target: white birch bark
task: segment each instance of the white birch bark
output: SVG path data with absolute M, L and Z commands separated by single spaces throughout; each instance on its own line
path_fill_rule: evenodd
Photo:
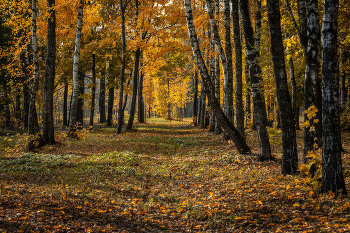
M 75 46 L 74 56 L 73 69 L 73 89 L 70 114 L 69 126 L 70 136 L 74 136 L 75 128 L 76 128 L 77 112 L 78 101 L 79 91 L 79 64 L 80 52 L 81 40 L 81 36 L 83 21 L 83 14 L 84 0 L 79 0 L 78 12 L 77 25 L 76 31 Z

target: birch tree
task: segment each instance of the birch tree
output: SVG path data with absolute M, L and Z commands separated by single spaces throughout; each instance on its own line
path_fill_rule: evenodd
M 337 51 L 338 47 L 337 36 L 337 20 L 339 0 L 324 0 L 324 9 L 322 25 L 322 75 L 323 97 L 323 124 L 324 128 L 323 133 L 322 173 L 322 191 L 325 192 L 332 191 L 337 195 L 340 193 L 347 194 L 346 188 L 342 171 L 341 150 L 340 117 L 339 92 L 339 77 L 338 56 Z
M 81 35 L 83 22 L 83 18 L 84 0 L 79 0 L 78 12 L 77 23 L 76 31 L 75 44 L 74 56 L 73 69 L 73 90 L 71 104 L 70 116 L 69 125 L 69 134 L 67 134 L 71 137 L 75 137 L 76 135 L 75 130 L 76 132 L 77 114 L 78 103 L 79 91 L 79 61 L 80 55 L 81 39 Z
M 215 97 L 215 89 L 213 83 L 211 82 L 207 67 L 206 67 L 199 45 L 195 28 L 193 23 L 192 8 L 190 0 L 184 0 L 185 6 L 187 26 L 191 45 L 196 65 L 202 77 L 203 82 L 207 93 L 211 108 L 213 108 L 214 113 L 218 120 L 220 126 L 227 134 L 233 141 L 238 151 L 243 154 L 250 153 L 250 149 L 243 138 L 224 113 L 220 107 L 220 105 Z

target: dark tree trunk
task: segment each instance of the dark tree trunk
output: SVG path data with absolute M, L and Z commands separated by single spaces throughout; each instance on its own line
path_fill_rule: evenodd
M 245 64 L 244 73 L 246 84 L 246 106 L 245 110 L 246 114 L 246 125 L 247 127 L 250 123 L 251 119 L 251 91 L 250 84 L 251 86 L 249 71 L 249 64 L 247 56 L 247 52 L 246 50 L 245 59 Z
M 133 124 L 136 108 L 137 93 L 138 87 L 138 83 L 139 65 L 139 60 L 141 52 L 140 48 L 139 47 L 136 51 L 135 56 L 134 72 L 133 81 L 133 92 L 130 110 L 129 120 L 128 121 L 128 125 L 126 126 L 126 130 L 131 130 Z
M 346 58 L 346 53 L 344 53 L 343 49 L 340 49 L 340 55 L 341 59 L 340 70 L 341 68 L 340 75 L 340 104 L 341 112 L 346 108 L 347 100 L 347 92 L 346 81 L 346 77 L 344 67 L 344 63 L 345 63 L 347 59 Z
M 206 107 L 206 98 L 205 89 L 206 88 L 202 87 L 201 98 L 201 113 L 200 122 L 200 126 L 203 130 L 205 127 L 205 119 L 207 114 Z
M 230 33 L 231 35 L 230 16 L 231 18 L 230 11 L 230 0 L 224 0 L 224 17 L 225 45 L 226 63 L 227 75 L 223 84 L 224 96 L 225 114 L 226 112 L 228 118 L 232 121 L 232 124 L 234 122 L 234 118 L 233 97 L 233 70 L 232 57 L 231 40 Z M 227 106 L 228 110 L 226 111 Z M 218 101 L 220 102 L 219 98 Z
M 283 150 L 282 161 L 282 174 L 293 174 L 297 172 L 298 168 L 298 159 L 296 137 L 295 120 L 288 88 L 287 76 L 284 59 L 284 53 L 281 24 L 279 4 L 279 0 L 267 0 L 268 15 L 271 37 L 271 47 L 274 72 L 274 76 L 277 88 L 277 97 L 281 119 L 282 133 L 282 146 Z
M 92 54 L 92 84 L 91 103 L 90 116 L 90 120 L 89 125 L 92 126 L 93 126 L 94 120 L 95 104 L 96 86 L 96 81 L 95 64 L 95 54 Z
M 239 13 L 238 10 L 239 5 L 238 4 L 238 0 L 232 0 L 232 7 L 233 29 L 234 40 L 235 54 L 235 99 L 236 117 L 236 121 L 237 129 L 243 137 L 245 135 L 244 128 L 244 115 L 242 95 L 242 49 L 240 35 Z
M 294 68 L 294 63 L 292 58 L 290 58 L 289 61 L 290 76 L 292 89 L 292 97 L 291 102 L 292 100 L 292 105 L 293 113 L 295 120 L 296 129 L 300 129 L 298 119 L 299 121 L 298 114 L 299 114 L 297 110 L 297 95 L 296 84 Z
M 113 87 L 108 90 L 108 104 L 107 121 L 107 126 L 112 126 L 113 111 L 114 99 L 114 87 Z M 123 102 L 122 100 L 119 102 Z M 122 121 L 121 123 L 123 123 Z
M 47 4 L 48 10 L 49 15 L 47 21 L 47 47 L 46 68 L 44 84 L 43 111 L 43 139 L 47 144 L 51 144 L 55 143 L 54 132 L 53 105 L 54 82 L 55 76 L 55 70 L 56 48 L 56 36 L 55 31 L 56 25 L 55 8 L 52 7 L 55 6 L 55 0 L 47 0 Z
M 64 91 L 63 106 L 63 126 L 68 126 L 67 110 L 68 100 L 68 83 L 66 83 L 64 87 Z
M 138 98 L 138 122 L 141 123 L 145 123 L 145 106 L 143 96 L 143 82 L 144 76 L 142 71 L 140 71 L 140 79 L 139 83 Z M 142 67 L 142 64 L 141 65 Z
M 317 108 L 318 111 L 314 117 L 310 118 L 309 119 L 308 114 L 304 114 L 304 121 L 310 123 L 310 127 L 304 127 L 304 149 L 303 158 L 304 162 L 307 162 L 307 156 L 308 152 L 314 150 L 314 144 L 316 143 L 321 147 L 322 131 L 322 122 L 321 124 L 322 106 L 320 100 L 320 84 L 319 80 L 320 62 L 320 53 L 319 49 L 320 45 L 320 28 L 319 23 L 318 0 L 307 0 L 307 6 L 308 36 L 308 41 L 306 59 L 305 79 L 304 90 L 304 106 L 305 110 L 309 110 L 312 106 Z M 314 127 L 317 130 L 313 130 Z
M 23 114 L 24 128 L 27 129 L 28 129 L 28 117 L 29 107 L 30 93 L 29 86 L 30 78 L 30 74 L 28 69 L 29 64 L 27 54 L 27 49 L 22 49 L 22 50 L 20 54 L 20 58 L 22 74 L 23 94 Z
M 194 78 L 194 88 L 193 105 L 193 125 L 196 126 L 198 125 L 198 121 L 197 117 L 198 111 L 198 76 L 197 71 L 195 71 Z
M 210 102 L 210 106 L 213 108 L 215 116 L 217 117 L 220 126 L 228 135 L 233 141 L 239 153 L 245 154 L 250 153 L 250 148 L 246 143 L 244 139 L 230 121 L 221 109 L 220 104 L 215 97 L 215 89 L 213 83 L 211 82 L 209 74 L 200 50 L 198 41 L 197 36 L 193 22 L 192 9 L 191 5 L 190 0 L 185 0 L 186 17 L 188 30 L 191 44 L 196 64 L 201 74 L 206 91 L 207 89 L 208 98 Z
M 100 75 L 102 76 L 100 80 L 100 87 L 99 104 L 100 122 L 102 123 L 106 122 L 106 118 L 105 99 L 105 81 L 104 74 Z
M 322 176 L 322 184 L 321 191 L 326 192 L 331 191 L 337 195 L 341 193 L 346 196 L 347 192 L 342 170 L 341 151 L 340 115 L 339 96 L 339 73 L 337 47 L 337 26 L 338 28 L 337 20 L 339 0 L 324 0 L 324 10 L 322 26 L 322 74 L 323 96 L 323 123 L 324 129 L 323 133 Z
M 79 73 L 79 93 L 77 109 L 77 124 L 78 122 L 80 126 L 82 126 L 84 122 L 84 108 L 83 110 L 84 104 L 84 94 L 85 88 L 84 81 L 85 75 L 83 73 Z
M 248 58 L 250 69 L 251 86 L 252 90 L 253 104 L 253 111 L 259 142 L 259 160 L 261 161 L 273 159 L 270 146 L 269 137 L 266 126 L 266 121 L 263 109 L 264 109 L 264 104 L 260 89 L 260 68 L 257 61 L 256 52 L 254 46 L 254 35 L 249 13 L 248 2 L 246 1 L 241 1 L 240 4 L 242 23 L 244 30 L 246 49 L 247 47 Z

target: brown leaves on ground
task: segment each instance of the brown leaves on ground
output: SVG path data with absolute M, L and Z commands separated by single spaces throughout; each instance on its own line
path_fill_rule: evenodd
M 0 231 L 7 232 L 176 232 L 344 232 L 350 231 L 350 205 L 347 196 L 335 199 L 330 194 L 320 195 L 314 190 L 294 181 L 301 176 L 282 176 L 280 167 L 281 155 L 280 132 L 275 129 L 270 129 L 272 148 L 277 161 L 260 163 L 256 160 L 257 148 L 257 139 L 254 131 L 247 131 L 248 143 L 253 148 L 253 154 L 248 156 L 240 156 L 230 143 L 225 142 L 220 135 L 209 134 L 205 131 L 189 126 L 190 122 L 154 122 L 138 125 L 135 130 L 116 136 L 114 128 L 97 128 L 90 132 L 80 131 L 80 140 L 72 140 L 59 133 L 57 135 L 58 144 L 46 147 L 34 154 L 4 154 L 0 161 Z M 345 153 L 343 157 L 345 169 L 349 170 L 349 154 Z M 344 137 L 344 150 L 349 151 L 349 137 L 347 133 Z M 302 132 L 299 132 L 299 144 L 301 149 Z M 346 181 L 349 190 L 349 177 Z

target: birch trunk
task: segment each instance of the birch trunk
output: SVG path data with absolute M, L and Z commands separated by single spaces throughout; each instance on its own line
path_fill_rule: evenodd
M 68 135 L 71 137 L 76 137 L 76 133 L 77 113 L 78 104 L 79 90 L 79 62 L 80 54 L 81 36 L 83 20 L 83 14 L 84 0 L 79 0 L 78 12 L 77 25 L 76 31 L 75 46 L 74 56 L 73 69 L 73 88 L 71 104 L 70 116 L 69 125 L 69 131 Z
M 95 54 L 92 54 L 92 90 L 91 103 L 90 116 L 90 120 L 89 125 L 92 126 L 93 126 L 94 120 L 95 104 L 96 86 L 96 81 L 95 64 Z
M 124 78 L 125 72 L 125 66 L 126 60 L 125 56 L 126 44 L 125 22 L 125 9 L 126 5 L 123 5 L 123 0 L 120 0 L 120 4 L 121 18 L 121 24 L 122 44 L 122 57 L 120 75 L 119 94 L 118 116 L 118 121 L 117 130 L 116 134 L 121 134 L 122 127 L 124 118 L 123 103 L 123 98 L 124 82 L 125 76 Z
M 316 107 L 318 111 L 316 115 L 313 119 L 309 119 L 308 114 L 304 114 L 304 121 L 310 123 L 310 127 L 304 127 L 304 151 L 303 158 L 304 162 L 307 162 L 307 157 L 308 152 L 314 150 L 314 144 L 316 143 L 320 146 L 322 136 L 320 128 L 321 124 L 321 120 L 322 106 L 319 99 L 320 91 L 319 73 L 320 69 L 320 53 L 319 49 L 320 41 L 320 28 L 319 23 L 318 0 L 307 0 L 307 17 L 308 41 L 306 59 L 305 77 L 304 92 L 304 107 L 306 111 L 312 106 Z M 316 124 L 316 118 L 319 121 Z M 317 130 L 313 130 L 314 127 Z
M 198 76 L 197 71 L 195 71 L 194 78 L 194 90 L 195 90 L 193 98 L 193 125 L 196 126 L 198 125 L 198 121 L 197 117 L 198 111 Z
M 32 83 L 29 103 L 28 122 L 28 134 L 30 135 L 34 135 L 38 133 L 39 133 L 39 129 L 37 121 L 36 111 L 35 106 L 36 98 L 36 94 L 38 89 L 39 77 L 39 59 L 38 54 L 37 33 L 36 35 L 37 25 L 36 21 L 37 19 L 37 2 L 38 1 L 34 0 L 32 2 L 32 39 L 33 61 L 33 65 L 34 77 Z
M 101 76 L 102 76 L 100 80 L 100 87 L 99 104 L 100 122 L 101 123 L 102 123 L 106 122 L 106 118 L 105 103 L 105 80 L 104 73 L 102 73 Z
M 298 159 L 296 137 L 295 120 L 288 88 L 287 76 L 284 57 L 284 53 L 281 24 L 279 4 L 279 0 L 267 0 L 267 5 L 269 22 L 271 37 L 271 48 L 274 71 L 274 76 L 277 88 L 277 97 L 281 119 L 282 137 L 282 147 L 283 151 L 282 160 L 282 174 L 293 174 L 297 172 L 298 168 Z
M 337 20 L 339 0 L 324 0 L 324 10 L 322 26 L 322 73 L 323 95 L 323 124 L 324 128 L 323 135 L 322 173 L 322 185 L 321 190 L 324 192 L 333 191 L 337 196 L 340 192 L 345 195 L 347 194 L 346 188 L 342 171 L 341 150 L 340 117 L 339 94 L 339 73 L 337 47 Z
M 190 0 L 184 0 L 185 5 L 187 25 L 191 44 L 196 64 L 201 74 L 205 87 L 207 91 L 208 97 L 210 104 L 214 111 L 214 113 L 217 118 L 221 128 L 224 130 L 233 141 L 239 153 L 245 154 L 250 153 L 250 149 L 243 138 L 224 113 L 220 107 L 219 103 L 215 97 L 215 91 L 213 83 L 211 82 L 209 74 L 200 50 L 198 41 L 197 36 L 193 22 L 192 9 Z
M 271 152 L 270 144 L 263 109 L 263 101 L 260 88 L 260 68 L 257 62 L 256 53 L 254 46 L 254 42 L 255 44 L 253 29 L 251 23 L 247 1 L 241 1 L 240 4 L 242 23 L 244 30 L 245 38 L 245 42 L 247 50 L 247 57 L 249 62 L 250 72 L 251 86 L 253 101 L 253 111 L 259 142 L 259 160 L 261 161 L 273 159 Z

